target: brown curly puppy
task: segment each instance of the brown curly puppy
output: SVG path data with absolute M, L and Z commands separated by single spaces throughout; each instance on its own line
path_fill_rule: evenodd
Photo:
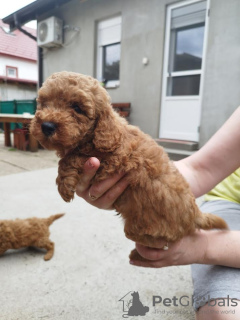
M 52 258 L 54 251 L 54 244 L 49 238 L 50 233 L 49 230 L 49 226 L 57 219 L 63 216 L 65 214 L 57 214 L 46 218 L 30 218 L 26 219 L 6 220 L 0 220 L 0 255 L 4 254 L 4 252 L 10 249 L 16 249 L 33 246 L 46 249 L 47 251 L 46 255 L 44 256 L 44 260 L 49 260 Z
M 129 186 L 114 204 L 116 211 L 120 213 L 124 220 L 126 237 L 132 240 L 147 246 L 155 247 L 159 238 L 164 238 L 166 242 L 175 241 L 193 232 L 197 228 L 207 229 L 216 228 L 227 228 L 226 224 L 222 219 L 211 214 L 202 214 L 196 205 L 195 200 L 188 185 L 162 148 L 149 136 L 145 134 L 138 128 L 129 124 L 112 109 L 109 95 L 105 89 L 92 77 L 70 72 L 60 72 L 54 74 L 47 79 L 39 91 L 37 111 L 31 125 L 30 131 L 40 143 L 48 149 L 55 149 L 60 158 L 57 182 L 59 192 L 63 199 L 68 202 L 73 198 L 77 183 L 81 180 L 83 172 L 83 165 L 89 157 L 94 156 L 101 160 L 100 167 L 92 182 L 101 181 L 117 172 L 127 172 Z

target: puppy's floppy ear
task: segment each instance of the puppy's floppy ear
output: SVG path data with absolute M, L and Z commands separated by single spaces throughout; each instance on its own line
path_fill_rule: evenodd
M 113 109 L 111 105 L 111 100 L 109 95 L 107 91 L 101 86 L 97 80 L 93 79 L 93 84 L 91 89 L 93 98 L 96 115 L 97 120 L 95 124 L 94 137 L 93 141 L 95 148 L 101 152 L 112 152 L 118 148 L 121 144 L 122 138 L 123 123 L 121 118 L 119 116 Z
M 97 124 L 94 133 L 94 137 L 93 142 L 97 150 L 101 152 L 112 152 L 118 148 L 121 144 L 122 140 L 122 128 L 121 123 L 118 118 L 118 115 L 114 112 L 109 110 L 109 112 L 104 112 L 99 116 Z

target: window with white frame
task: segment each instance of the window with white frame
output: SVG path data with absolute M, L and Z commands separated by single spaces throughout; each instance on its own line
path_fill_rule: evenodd
M 6 76 L 9 77 L 13 78 L 17 78 L 18 74 L 17 76 L 17 67 L 6 66 Z
M 97 76 L 98 80 L 104 82 L 106 87 L 117 87 L 120 82 L 120 65 L 121 43 L 121 15 L 116 17 L 101 21 L 98 23 L 97 36 Z
M 171 14 L 169 61 L 168 66 L 168 72 L 169 74 L 167 88 L 167 96 L 194 95 L 199 95 L 201 74 L 202 72 L 202 63 L 206 15 L 207 1 L 203 0 L 190 3 L 186 5 L 172 9 Z

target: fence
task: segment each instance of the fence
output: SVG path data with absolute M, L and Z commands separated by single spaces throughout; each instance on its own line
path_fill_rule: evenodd
M 0 101 L 0 113 L 11 114 L 21 114 L 26 113 L 35 114 L 36 108 L 36 101 L 35 99 L 33 100 L 18 100 L 4 101 Z M 16 128 L 21 128 L 22 126 L 21 124 L 17 124 L 13 123 L 12 125 L 11 123 L 11 130 L 13 130 Z M 3 125 L 4 124 L 0 123 L 0 128 L 3 129 Z

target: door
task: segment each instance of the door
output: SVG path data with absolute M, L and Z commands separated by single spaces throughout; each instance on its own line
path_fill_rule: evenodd
M 162 97 L 160 127 L 160 138 L 195 141 L 198 142 L 199 138 L 199 130 L 201 110 L 201 100 L 203 73 L 205 45 L 206 41 L 206 26 L 208 1 L 191 0 L 193 1 L 185 1 L 168 7 L 167 12 L 164 62 Z

